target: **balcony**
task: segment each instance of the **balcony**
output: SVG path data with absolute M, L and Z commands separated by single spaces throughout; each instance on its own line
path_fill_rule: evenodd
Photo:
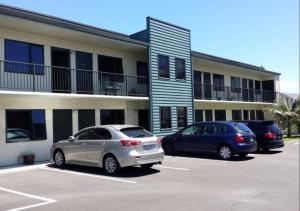
M 107 95 L 122 96 L 147 97 L 148 95 L 148 80 L 146 77 L 134 76 L 104 72 L 90 70 L 74 69 L 63 67 L 48 66 L 0 60 L 0 89 L 5 90 L 30 91 L 35 92 L 73 93 L 82 94 Z
M 258 102 L 273 103 L 276 98 L 276 92 L 272 91 L 253 89 L 233 88 L 235 87 L 222 86 L 206 84 L 196 83 L 195 81 L 194 86 L 194 95 L 195 99 L 204 100 L 210 100 L 231 101 L 256 102 Z

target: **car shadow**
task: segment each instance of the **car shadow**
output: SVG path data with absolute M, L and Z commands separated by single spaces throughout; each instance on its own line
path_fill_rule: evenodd
M 265 155 L 272 154 L 276 154 L 284 152 L 281 150 L 270 150 L 266 151 L 260 150 L 262 151 L 257 152 L 259 151 L 251 153 L 254 154 L 267 154 Z
M 171 156 L 176 157 L 181 157 L 196 158 L 212 160 L 217 160 L 226 162 L 235 161 L 246 161 L 254 159 L 254 157 L 252 156 L 247 155 L 246 157 L 235 156 L 230 160 L 223 160 L 219 158 L 220 157 L 215 154 L 203 153 L 196 153 L 188 152 L 190 153 L 184 152 L 179 152 L 174 155 Z
M 145 170 L 140 167 L 128 167 L 120 169 L 120 172 L 116 175 L 110 175 L 106 174 L 104 170 L 102 168 L 86 166 L 67 164 L 62 168 L 57 167 L 54 163 L 52 164 L 48 164 L 47 167 L 55 169 L 68 170 L 80 173 L 85 173 L 93 175 L 104 176 L 110 176 L 118 178 L 130 178 L 141 177 L 158 173 L 161 171 L 156 169 L 153 168 Z

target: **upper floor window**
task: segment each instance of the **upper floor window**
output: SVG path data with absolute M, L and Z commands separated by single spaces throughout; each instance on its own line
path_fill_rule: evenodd
M 99 71 L 103 72 L 119 74 L 123 74 L 123 68 L 122 59 L 120 58 L 113 57 L 101 55 L 98 55 L 98 67 Z
M 261 81 L 255 80 L 255 94 L 261 94 Z
M 224 91 L 224 75 L 218 74 L 213 74 L 213 89 L 217 91 Z
M 170 129 L 171 127 L 171 107 L 160 107 L 160 121 L 161 129 Z
M 178 128 L 182 128 L 187 126 L 187 108 L 185 107 L 177 107 L 177 118 Z
M 241 91 L 241 87 L 240 78 L 238 77 L 231 77 L 231 91 L 234 92 L 239 92 Z
M 169 64 L 169 57 L 167 56 L 162 55 L 158 55 L 158 73 L 159 77 L 165 78 L 169 78 L 170 77 Z
M 28 43 L 17 41 L 9 40 L 5 40 L 5 71 L 8 72 L 18 73 L 43 75 L 44 73 L 44 49 L 42 45 L 32 44 L 33 43 Z
M 145 62 L 139 62 L 138 60 L 137 65 L 137 77 L 138 75 L 137 82 L 139 84 L 145 84 L 147 83 L 148 71 L 148 64 Z
M 183 59 L 175 58 L 175 67 L 176 75 L 176 79 L 183 79 L 183 81 L 186 77 L 185 66 L 185 60 Z
M 45 140 L 46 138 L 46 130 L 45 111 L 43 110 L 7 110 L 6 113 L 6 135 L 7 143 L 22 142 L 26 141 L 39 140 Z
M 93 62 L 92 55 L 93 54 L 84 52 L 76 51 L 76 67 L 77 69 L 86 70 L 93 70 Z

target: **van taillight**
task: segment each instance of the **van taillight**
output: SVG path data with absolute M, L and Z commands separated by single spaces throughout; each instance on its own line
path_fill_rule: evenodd
M 264 137 L 266 138 L 275 140 L 276 138 L 276 134 L 269 132 L 268 133 L 264 133 Z
M 245 142 L 245 138 L 240 134 L 238 133 L 237 135 L 236 133 L 235 140 L 237 143 L 241 143 Z
M 141 141 L 137 140 L 120 140 L 121 144 L 124 146 L 134 146 L 142 144 L 141 143 Z

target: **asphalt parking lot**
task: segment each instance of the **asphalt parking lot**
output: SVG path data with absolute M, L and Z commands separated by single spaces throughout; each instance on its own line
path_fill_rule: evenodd
M 0 170 L 0 210 L 126 210 L 246 210 L 290 210 L 295 211 L 299 210 L 299 142 L 286 143 L 285 148 L 267 153 L 250 154 L 247 158 L 243 159 L 236 158 L 231 161 L 222 161 L 211 155 L 180 154 L 173 157 L 167 155 L 162 165 L 156 166 L 153 170 L 145 171 L 137 167 L 125 169 L 116 177 L 105 176 L 102 170 L 96 168 L 73 166 L 69 166 L 62 170 L 48 164 L 16 169 Z

